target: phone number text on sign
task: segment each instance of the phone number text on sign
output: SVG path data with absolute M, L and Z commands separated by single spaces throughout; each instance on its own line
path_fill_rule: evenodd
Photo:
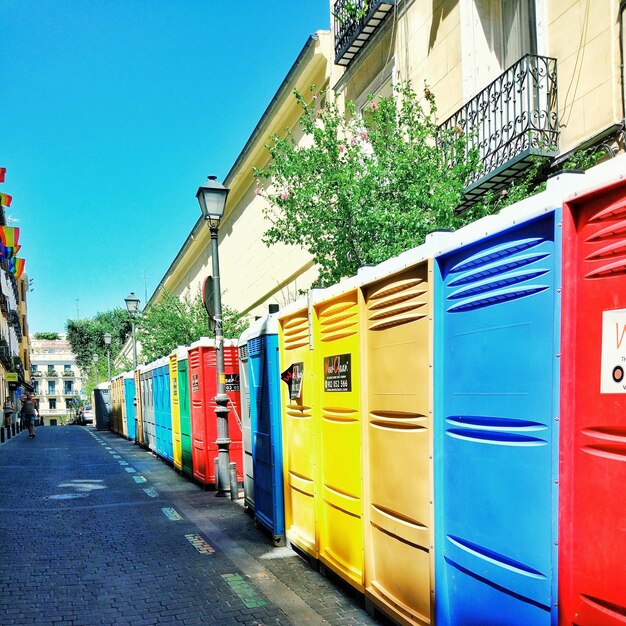
M 341 355 L 335 355 L 324 358 L 324 388 L 326 392 L 351 392 L 351 354 L 343 354 Z

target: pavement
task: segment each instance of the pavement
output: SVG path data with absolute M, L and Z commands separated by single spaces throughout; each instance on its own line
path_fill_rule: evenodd
M 252 516 L 244 511 L 241 499 L 235 503 L 193 483 L 146 450 L 107 431 L 96 431 L 93 427 L 49 426 L 37 428 L 34 440 L 24 430 L 0 446 L 0 624 L 93 625 L 268 625 L 273 624 L 316 625 L 363 625 L 389 623 L 379 616 L 377 621 L 365 612 L 362 596 L 330 572 L 323 576 L 289 547 L 274 547 L 271 536 L 255 524 Z

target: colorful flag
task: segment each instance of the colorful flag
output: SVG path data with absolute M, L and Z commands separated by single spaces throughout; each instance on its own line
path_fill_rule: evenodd
M 19 227 L 0 226 L 0 241 L 4 247 L 14 247 L 18 245 L 20 231 Z
M 12 196 L 9 195 L 4 193 L 0 193 L 0 205 L 8 207 L 10 207 L 12 199 Z
M 0 182 L 5 182 L 5 180 L 6 168 L 2 167 L 0 167 Z
M 21 245 L 14 246 L 8 247 L 0 244 L 0 260 L 8 260 L 14 257 L 21 248 Z
M 11 269 L 16 279 L 19 279 L 22 275 L 24 271 L 25 265 L 25 259 L 14 257 L 12 266 L 13 265 Z

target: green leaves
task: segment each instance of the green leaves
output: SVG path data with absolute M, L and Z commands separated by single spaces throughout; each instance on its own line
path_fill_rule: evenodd
M 167 355 L 178 346 L 188 345 L 204 336 L 210 336 L 207 314 L 202 302 L 200 292 L 192 300 L 188 295 L 181 299 L 164 290 L 164 296 L 162 301 L 149 307 L 137 321 L 136 332 L 137 339 L 141 346 L 142 359 L 146 362 L 150 362 L 156 359 Z M 235 311 L 223 305 L 222 310 L 224 336 L 228 338 L 237 338 L 248 325 L 248 321 Z
M 271 157 L 268 167 L 254 170 L 255 177 L 265 182 L 265 190 L 259 192 L 269 201 L 265 216 L 270 224 L 263 237 L 268 246 L 278 242 L 305 247 L 319 266 L 318 286 L 327 286 L 356 273 L 360 266 L 379 262 L 421 243 L 430 231 L 443 228 L 454 229 L 464 222 L 453 211 L 459 203 L 467 176 L 476 170 L 475 154 L 460 163 L 453 156 L 465 153 L 465 139 L 458 133 L 439 131 L 436 122 L 436 109 L 432 92 L 425 90 L 422 102 L 407 82 L 397 88 L 394 97 L 371 100 L 362 113 L 358 115 L 352 102 L 347 104 L 345 114 L 323 94 L 309 102 L 299 93 L 294 94 L 302 109 L 300 129 L 305 138 L 298 144 L 290 133 L 283 137 L 275 136 L 267 147 Z

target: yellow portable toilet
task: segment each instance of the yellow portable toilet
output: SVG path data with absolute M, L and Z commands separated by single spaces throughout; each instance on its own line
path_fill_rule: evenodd
M 317 466 L 314 416 L 315 394 L 313 389 L 311 343 L 308 300 L 301 300 L 284 308 L 279 314 L 279 339 L 280 365 L 283 381 L 281 393 L 283 449 L 283 475 L 285 506 L 285 523 L 286 537 L 289 542 L 315 559 L 318 558 L 316 512 L 316 474 Z
M 360 335 L 358 278 L 354 277 L 332 287 L 314 293 L 312 301 L 312 314 L 314 343 L 313 360 L 313 385 L 318 400 L 314 408 L 315 435 L 319 441 L 317 445 L 319 458 L 317 511 L 319 531 L 319 560 L 359 590 L 363 592 L 363 542 L 362 463 L 361 459 L 362 427 L 360 367 Z
M 179 353 L 184 354 L 186 359 L 187 349 L 184 347 L 179 347 L 169 355 L 170 399 L 171 406 L 172 428 L 173 458 L 174 467 L 182 472 L 182 443 L 180 417 L 180 407 L 178 385 L 178 363 Z
M 364 428 L 363 433 L 363 498 L 365 574 L 364 583 L 366 598 L 401 624 L 431 624 L 434 584 L 433 535 L 433 386 L 432 379 L 433 307 L 432 252 L 438 237 L 430 236 L 425 244 L 372 268 L 362 289 L 362 364 Z

